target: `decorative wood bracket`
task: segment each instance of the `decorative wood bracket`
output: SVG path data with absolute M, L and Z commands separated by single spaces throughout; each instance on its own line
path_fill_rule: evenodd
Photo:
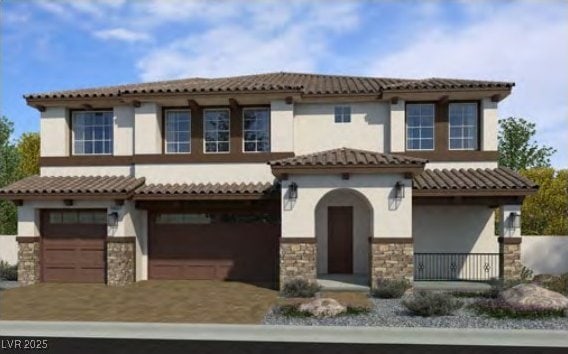
M 395 105 L 398 104 L 399 98 L 395 96 L 396 97 L 392 97 L 390 100 L 391 104 Z
M 191 111 L 198 111 L 200 107 L 198 103 L 193 99 L 188 99 L 187 101 L 188 103 L 189 108 L 190 106 Z
M 240 106 L 237 100 L 233 98 L 229 98 L 229 105 L 231 110 L 237 110 L 241 107 Z

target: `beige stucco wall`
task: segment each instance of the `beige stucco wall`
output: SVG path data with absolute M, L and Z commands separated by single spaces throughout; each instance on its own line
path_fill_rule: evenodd
M 134 146 L 134 108 L 128 104 L 123 106 L 118 106 L 114 107 L 114 148 L 113 146 L 114 155 L 125 156 L 123 155 L 129 156 L 133 154 Z
M 340 188 L 352 189 L 364 195 L 369 201 L 373 209 L 372 218 L 373 222 L 372 233 L 368 236 L 381 237 L 412 237 L 412 200 L 411 181 L 406 179 L 402 175 L 392 174 L 382 175 L 351 175 L 350 180 L 344 180 L 338 175 L 291 175 L 288 180 L 282 182 L 282 237 L 315 237 L 316 231 L 315 213 L 317 204 L 329 191 Z M 398 180 L 406 185 L 405 189 L 406 197 L 400 200 L 394 199 L 394 185 Z M 288 184 L 296 182 L 298 186 L 298 199 L 290 200 L 287 195 Z
M 271 101 L 270 126 L 271 146 L 271 152 L 289 152 L 294 150 L 294 104 L 286 104 L 284 100 Z
M 415 253 L 443 252 L 458 253 L 462 252 L 487 253 L 498 252 L 498 243 L 494 231 L 494 210 L 485 206 L 465 206 L 453 205 L 449 206 L 417 205 L 413 209 L 412 225 Z
M 498 102 L 492 102 L 490 98 L 484 98 L 481 103 L 481 121 L 480 128 L 482 133 L 481 138 L 481 150 L 488 151 L 496 151 L 498 147 Z
M 498 168 L 498 161 L 474 161 L 470 162 L 466 161 L 454 161 L 452 162 L 430 162 L 426 164 L 425 169 L 464 169 L 475 168 L 473 169 L 482 168 Z
M 271 172 L 270 167 L 264 163 L 200 163 L 198 164 L 175 164 L 157 165 L 149 164 L 137 165 L 135 173 L 137 177 L 146 177 L 146 184 L 153 183 L 211 183 L 256 182 L 271 182 L 275 179 Z
M 40 125 L 40 133 L 41 137 L 40 148 L 40 156 L 68 156 L 70 149 L 70 132 L 67 120 L 67 110 L 62 107 L 47 107 L 44 112 L 41 112 Z
M 390 104 L 390 152 L 395 153 L 401 153 L 405 152 L 406 147 L 405 143 L 406 135 L 405 105 L 405 100 L 398 100 L 397 104 Z
M 369 237 L 371 234 L 371 209 L 368 201 L 364 197 L 350 190 L 334 190 L 325 195 L 317 205 L 315 215 L 316 220 L 317 258 L 317 270 L 318 274 L 326 274 L 328 270 L 328 206 L 353 206 L 353 271 L 357 274 L 368 274 L 369 268 Z
M 40 167 L 40 176 L 112 176 L 128 176 L 133 174 L 133 166 L 65 166 L 63 167 Z
M 136 154 L 160 154 L 162 150 L 161 121 L 161 107 L 154 103 L 142 103 L 140 107 L 134 109 L 135 125 L 134 129 L 135 133 L 134 144 Z
M 294 119 L 294 153 L 302 154 L 344 147 L 363 149 L 382 152 L 387 150 L 385 136 L 389 129 L 389 105 L 384 102 L 375 102 L 349 103 L 296 103 L 294 107 L 295 114 Z M 334 123 L 334 107 L 338 105 L 351 105 L 351 123 Z

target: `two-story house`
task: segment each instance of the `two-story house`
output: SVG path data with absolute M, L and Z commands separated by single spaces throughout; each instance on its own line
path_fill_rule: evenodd
M 18 205 L 19 276 L 23 285 L 39 282 L 105 282 L 115 286 L 145 279 L 232 279 L 244 281 L 282 283 L 293 277 L 363 279 L 370 285 L 378 278 L 451 279 L 481 280 L 496 277 L 516 277 L 520 271 L 520 206 L 525 196 L 534 192 L 538 186 L 514 172 L 497 166 L 497 104 L 511 93 L 514 83 L 447 79 L 414 80 L 287 73 L 273 73 L 225 78 L 198 78 L 25 95 L 27 103 L 41 112 L 41 175 L 26 178 L 0 190 L 0 198 L 13 200 Z M 495 236 L 495 208 L 499 208 L 500 237 Z

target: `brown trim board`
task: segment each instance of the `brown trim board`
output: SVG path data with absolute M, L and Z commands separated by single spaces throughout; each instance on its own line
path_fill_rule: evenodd
M 136 237 L 134 236 L 126 236 L 114 237 L 110 236 L 106 238 L 106 242 L 109 243 L 135 243 L 136 239 Z
M 374 244 L 412 244 L 413 242 L 413 238 L 411 237 L 371 237 L 370 236 L 369 241 Z
M 281 237 L 280 239 L 280 243 L 283 244 L 304 244 L 302 243 L 315 244 L 316 242 L 316 238 L 314 237 Z
M 40 237 L 38 236 L 18 236 L 17 235 L 16 240 L 18 243 L 31 243 L 40 242 Z
M 503 237 L 502 236 L 498 237 L 498 243 L 509 244 L 521 244 L 522 240 L 522 237 Z

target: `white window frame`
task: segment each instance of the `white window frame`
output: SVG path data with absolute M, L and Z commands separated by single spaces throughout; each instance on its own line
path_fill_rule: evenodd
M 230 109 L 226 108 L 209 108 L 203 110 L 203 115 L 202 119 L 203 127 L 203 154 L 227 154 L 231 152 L 231 114 Z M 226 111 L 228 114 L 228 124 L 229 122 L 228 128 L 229 138 L 227 142 L 228 144 L 228 151 L 207 151 L 206 146 L 207 142 L 206 137 L 207 132 L 206 125 L 206 111 Z M 219 145 L 219 140 L 215 142 Z
M 448 150 L 457 151 L 479 151 L 479 127 L 480 123 L 479 114 L 479 107 L 477 102 L 470 101 L 472 102 L 450 102 L 448 105 Z M 452 148 L 451 146 L 452 134 L 451 136 L 452 127 L 450 114 L 452 105 L 473 105 L 475 108 L 475 126 L 473 126 L 474 130 L 474 137 L 473 135 L 475 146 L 472 148 Z M 472 126 L 462 124 L 458 127 L 454 126 L 454 128 L 461 128 L 462 134 L 459 139 L 463 141 L 465 140 L 463 132 L 465 128 L 472 128 Z
M 191 154 L 191 143 L 192 139 L 191 134 L 192 130 L 191 129 L 192 113 L 190 109 L 178 109 L 166 109 L 164 112 L 164 154 L 175 154 L 173 155 L 181 154 Z M 170 112 L 187 112 L 189 115 L 189 127 L 188 131 L 189 137 L 188 142 L 189 148 L 189 152 L 168 152 L 168 143 L 174 143 L 179 146 L 180 141 L 168 141 L 168 118 L 169 120 L 168 113 Z M 176 133 L 181 131 L 176 130 Z
M 70 116 L 71 124 L 71 148 L 73 156 L 109 156 L 113 155 L 114 151 L 114 110 L 90 110 L 84 111 L 80 110 L 78 111 L 72 111 Z M 76 140 L 75 138 L 77 126 L 78 126 L 75 119 L 76 115 L 80 113 L 111 113 L 111 130 L 110 143 L 111 151 L 104 153 L 77 153 L 75 147 Z M 94 138 L 90 140 L 83 139 L 82 142 L 90 141 L 94 142 L 98 141 Z M 109 139 L 102 139 L 103 142 Z
M 352 110 L 350 105 L 337 105 L 335 106 L 334 107 L 334 123 L 336 124 L 340 124 L 351 123 L 352 121 Z M 341 116 L 340 121 L 337 121 L 338 113 L 337 114 L 337 109 L 343 110 L 340 114 L 339 112 L 340 118 Z M 346 114 L 345 109 L 348 109 L 349 114 Z M 347 122 L 346 117 L 350 118 Z
M 269 153 L 271 150 L 271 111 L 269 107 L 247 107 L 242 109 L 242 153 Z M 268 112 L 267 132 L 268 136 L 268 150 L 264 151 L 254 150 L 256 151 L 246 151 L 245 148 L 246 139 L 245 120 L 245 112 L 248 110 L 263 110 Z
M 405 146 L 407 151 L 434 151 L 436 147 L 436 106 L 434 103 L 426 102 L 407 102 L 405 109 Z M 432 148 L 419 148 L 417 149 L 409 147 L 409 140 L 415 140 L 422 141 L 422 137 L 420 136 L 416 139 L 409 139 L 408 128 L 409 130 L 408 123 L 408 105 L 430 105 L 433 107 L 432 126 Z M 423 127 L 420 122 L 420 126 L 414 127 L 419 129 L 424 128 L 429 128 L 426 126 Z

